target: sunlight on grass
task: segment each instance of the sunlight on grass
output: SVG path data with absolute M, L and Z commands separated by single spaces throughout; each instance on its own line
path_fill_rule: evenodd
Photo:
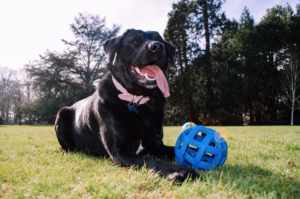
M 145 169 L 139 170 L 132 168 L 124 168 L 113 164 L 111 160 L 89 156 L 81 153 L 75 153 L 62 156 L 56 137 L 53 126 L 0 126 L 0 198 L 42 198 L 46 197 L 55 198 L 90 198 L 94 197 L 101 198 L 242 198 L 246 197 L 261 198 L 298 198 L 300 194 L 300 127 L 294 126 L 229 127 L 222 127 L 228 131 L 229 137 L 227 142 L 229 150 L 227 160 L 223 166 L 213 171 L 198 171 L 203 175 L 204 181 L 186 182 L 181 186 L 172 186 L 171 182 L 161 178 Z M 174 145 L 180 133 L 181 127 L 165 127 L 164 142 L 168 145 Z M 215 129 L 220 127 L 209 127 Z

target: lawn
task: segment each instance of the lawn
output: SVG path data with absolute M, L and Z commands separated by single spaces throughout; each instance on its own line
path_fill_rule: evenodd
M 0 126 L 0 198 L 300 198 L 300 126 L 223 127 L 229 132 L 229 138 L 227 142 L 229 150 L 227 160 L 223 166 L 212 171 L 198 171 L 203 177 L 204 181 L 186 182 L 181 185 L 172 185 L 172 183 L 145 169 L 139 170 L 121 167 L 113 164 L 111 160 L 90 156 L 80 153 L 68 154 L 62 157 L 56 137 L 53 126 Z M 168 145 L 174 145 L 176 140 L 180 133 L 180 127 L 165 127 L 164 142 Z M 209 127 L 215 129 L 220 127 Z

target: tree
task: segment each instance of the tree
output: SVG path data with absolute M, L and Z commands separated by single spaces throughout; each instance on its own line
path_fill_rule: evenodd
M 5 118 L 5 122 L 8 123 L 9 117 L 12 110 L 13 100 L 14 89 L 15 79 L 15 71 L 7 68 L 8 67 L 0 67 L 0 109 L 2 118 Z
M 189 7 L 189 1 L 184 0 L 172 5 L 173 9 L 169 14 L 169 18 L 167 26 L 164 33 L 164 36 L 166 40 L 173 44 L 176 49 L 175 64 L 169 66 L 169 75 L 170 93 L 173 97 L 169 99 L 167 115 L 168 121 L 172 124 L 180 124 L 184 121 L 188 119 L 196 123 L 199 123 L 198 119 L 199 115 L 195 106 L 197 104 L 194 97 L 197 86 L 196 87 L 195 76 L 197 73 L 193 70 L 191 61 L 200 53 L 198 43 L 194 41 L 194 35 L 190 34 L 191 27 L 191 23 L 189 15 L 190 14 Z
M 47 51 L 44 55 L 40 55 L 40 60 L 35 61 L 27 65 L 27 71 L 30 75 L 32 79 L 32 86 L 36 91 L 37 95 L 35 100 L 28 104 L 26 104 L 33 108 L 26 113 L 38 116 L 38 120 L 43 121 L 50 123 L 54 123 L 55 118 L 58 110 L 62 107 L 71 105 L 77 101 L 86 97 L 93 92 L 92 88 L 88 89 L 85 86 L 77 77 L 73 75 L 70 71 L 66 70 L 66 66 L 70 65 L 74 65 L 75 59 L 72 58 L 70 54 L 63 54 L 55 53 Z
M 26 108 L 26 113 L 37 117 L 39 121 L 46 121 L 49 123 L 54 123 L 56 115 L 59 109 L 64 106 L 69 106 L 78 101 L 90 95 L 95 91 L 94 87 L 98 80 L 105 74 L 106 70 L 104 67 L 105 61 L 104 53 L 102 47 L 101 47 L 105 40 L 112 38 L 118 33 L 119 27 L 114 24 L 112 29 L 105 27 L 105 18 L 101 19 L 98 15 L 85 14 L 79 13 L 79 17 L 75 17 L 75 22 L 70 25 L 75 37 L 76 41 L 70 41 L 62 40 L 67 47 L 65 51 L 61 53 L 48 51 L 41 55 L 40 56 L 40 60 L 33 61 L 26 65 L 26 69 L 32 79 L 31 83 L 37 94 L 35 101 L 27 103 L 27 107 L 31 107 L 31 109 Z
M 22 123 L 22 118 L 24 117 L 24 113 L 23 106 L 25 96 L 23 92 L 23 87 L 22 83 L 18 80 L 14 85 L 13 102 L 13 111 L 15 116 L 14 120 L 15 119 L 14 123 L 19 123 L 20 126 Z
M 0 125 L 1 125 L 5 124 L 5 120 L 1 117 L 3 116 L 0 116 Z
M 289 112 L 282 102 L 294 101 L 294 108 L 290 102 L 290 106 L 296 112 L 291 114 L 292 120 L 298 120 L 298 111 L 295 107 L 300 103 L 300 98 L 297 102 L 297 85 L 292 86 L 291 82 L 296 82 L 295 75 L 293 67 L 298 67 L 300 51 L 300 5 L 297 5 L 295 14 L 289 4 L 285 6 L 276 6 L 268 10 L 260 23 L 256 25 L 248 9 L 244 8 L 239 22 L 227 20 L 224 14 L 219 11 L 224 1 L 195 0 L 195 1 L 183 0 L 173 5 L 173 9 L 169 14 L 169 21 L 163 37 L 174 45 L 177 50 L 175 60 L 175 66 L 170 66 L 169 79 L 171 96 L 167 112 L 167 120 L 174 124 L 180 124 L 188 119 L 196 123 L 211 124 L 224 124 L 228 125 L 241 124 L 242 120 L 249 117 L 251 125 L 272 124 L 286 124 L 289 117 Z M 203 39 L 205 43 L 204 51 L 199 47 Z M 286 87 L 283 87 L 281 80 L 285 80 Z M 293 98 L 293 89 L 296 94 Z
M 239 74 L 241 77 L 241 83 L 244 89 L 245 95 L 241 96 L 242 98 L 244 113 L 245 114 L 249 113 L 251 125 L 256 124 L 261 124 L 261 108 L 263 108 L 261 103 L 262 97 L 263 87 L 265 86 L 263 82 L 267 75 L 265 65 L 262 61 L 262 57 L 259 50 L 260 44 L 259 46 L 256 39 L 260 36 L 257 32 L 253 17 L 250 14 L 249 10 L 245 7 L 242 13 L 238 29 L 235 35 L 233 40 L 235 53 L 238 55 L 237 60 L 240 60 L 241 66 L 239 69 Z
M 19 124 L 21 124 L 21 120 L 23 116 L 22 105 L 24 98 L 23 85 L 21 80 L 16 71 L 3 67 L 5 68 L 0 68 L 0 105 L 1 117 L 6 119 L 5 120 L 6 125 L 7 124 L 9 123 L 9 118 L 14 119 L 18 118 L 19 120 Z M 11 121 L 15 123 L 17 122 L 15 121 Z
M 72 31 L 76 39 L 75 41 L 71 41 L 61 40 L 68 46 L 68 50 L 72 54 L 72 58 L 75 60 L 73 65 L 66 64 L 68 65 L 64 66 L 73 74 L 74 74 L 80 78 L 82 82 L 87 88 L 92 86 L 94 82 L 102 77 L 106 71 L 106 69 L 103 64 L 105 61 L 105 55 L 102 49 L 102 45 L 104 41 L 113 37 L 119 32 L 120 27 L 115 25 L 114 24 L 112 29 L 105 27 L 105 18 L 101 19 L 98 15 L 93 15 L 86 13 L 79 13 L 79 17 L 75 17 L 75 23 L 70 25 Z
M 294 52 L 292 52 L 289 59 L 287 64 L 284 65 L 284 71 L 283 69 L 284 76 L 282 79 L 283 84 L 283 88 L 286 94 L 286 99 L 284 99 L 284 102 L 288 105 L 291 110 L 291 125 L 294 125 L 294 110 L 300 106 L 296 106 L 296 101 L 300 98 L 300 94 L 296 91 L 299 91 L 300 85 L 300 55 Z
M 234 50 L 234 44 L 233 40 L 236 33 L 238 29 L 238 22 L 234 20 L 232 21 L 228 20 L 225 25 L 222 31 L 221 36 L 217 37 L 215 41 L 212 46 L 212 63 L 214 78 L 213 76 L 214 84 L 215 99 L 214 106 L 215 110 L 214 119 L 216 120 L 216 124 L 221 125 L 241 125 L 243 120 L 243 103 L 242 99 L 245 94 L 245 91 L 242 85 L 241 67 L 242 65 L 241 61 L 238 58 L 238 54 Z
M 202 60 L 202 65 L 198 65 L 198 67 L 201 67 L 201 74 L 204 84 L 204 95 L 206 96 L 205 105 L 204 110 L 205 108 L 204 116 L 201 120 L 207 120 L 208 123 L 213 123 L 212 119 L 214 112 L 214 108 L 213 73 L 211 55 L 211 39 L 215 36 L 221 34 L 221 31 L 224 25 L 227 20 L 224 12 L 220 12 L 222 6 L 225 1 L 223 0 L 199 0 L 195 1 L 191 1 L 190 8 L 191 17 L 193 21 L 193 28 L 196 34 L 200 37 L 204 36 L 205 40 L 205 50 L 203 55 L 199 55 L 203 61 Z
M 286 52 L 288 32 L 288 26 L 287 21 L 290 21 L 290 17 L 293 11 L 291 7 L 288 4 L 286 7 L 280 6 L 276 6 L 270 9 L 268 9 L 266 14 L 263 18 L 261 22 L 257 25 L 256 29 L 259 36 L 257 39 L 259 44 L 257 44 L 261 58 L 261 64 L 264 66 L 262 72 L 263 72 L 262 83 L 263 87 L 261 92 L 262 94 L 261 101 L 264 117 L 262 122 L 272 124 L 272 121 L 277 121 L 273 124 L 278 123 L 279 118 L 277 112 L 280 107 L 279 96 L 283 94 L 281 91 L 281 83 L 280 79 L 281 77 L 280 72 L 278 69 L 283 63 L 287 54 Z
M 300 61 L 300 40 L 298 36 L 300 33 L 299 27 L 300 25 L 300 3 L 296 7 L 296 14 L 294 14 L 292 9 L 288 3 L 287 6 L 284 8 L 277 6 L 282 12 L 284 17 L 282 17 L 283 24 L 285 25 L 286 31 L 285 44 L 284 48 L 285 58 L 282 71 L 283 73 L 282 81 L 282 86 L 286 94 L 283 96 L 284 102 L 291 110 L 291 125 L 294 125 L 294 114 L 295 110 L 299 108 L 299 103 L 297 103 L 300 96 L 299 92 L 300 82 L 300 67 L 299 63 Z
M 169 79 L 172 98 L 169 102 L 170 106 L 169 111 L 179 124 L 188 119 L 196 123 L 213 123 L 212 119 L 214 110 L 213 103 L 214 98 L 213 85 L 213 73 L 211 61 L 211 45 L 210 40 L 217 34 L 225 19 L 225 15 L 219 13 L 223 1 L 193 1 L 183 0 L 173 5 L 173 9 L 169 14 L 169 20 L 164 35 L 165 39 L 172 43 L 177 50 L 175 60 L 175 66 L 170 67 Z M 200 41 L 202 36 L 205 36 L 206 40 L 206 47 L 204 51 L 200 48 Z

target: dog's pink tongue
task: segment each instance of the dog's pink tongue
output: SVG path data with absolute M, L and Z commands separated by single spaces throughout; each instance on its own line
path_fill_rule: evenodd
M 165 76 L 160 68 L 154 65 L 148 65 L 150 66 L 143 67 L 141 70 L 142 74 L 143 72 L 143 70 L 149 70 L 155 74 L 157 84 L 159 88 L 163 94 L 164 97 L 166 98 L 170 96 L 169 89 L 169 87 L 166 79 Z

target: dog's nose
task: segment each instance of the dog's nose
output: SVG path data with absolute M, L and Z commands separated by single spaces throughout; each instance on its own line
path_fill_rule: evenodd
M 162 52 L 164 49 L 165 48 L 163 44 L 159 42 L 152 42 L 154 43 L 150 43 L 149 46 L 149 50 L 153 52 L 154 53 L 158 52 Z

